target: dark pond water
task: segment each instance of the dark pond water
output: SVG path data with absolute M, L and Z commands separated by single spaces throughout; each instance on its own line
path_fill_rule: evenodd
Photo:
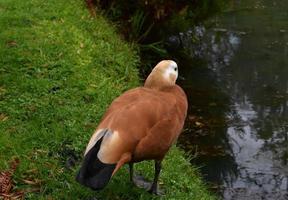
M 180 60 L 180 69 L 185 80 L 179 82 L 184 88 L 189 97 L 190 105 L 186 128 L 179 140 L 179 145 L 183 148 L 198 156 L 191 161 L 201 167 L 201 171 L 207 181 L 211 183 L 211 188 L 217 190 L 224 199 L 242 200 L 251 199 L 275 199 L 279 200 L 288 199 L 288 53 L 288 0 L 235 0 L 231 5 L 230 11 L 225 12 L 209 21 L 208 26 L 199 26 L 171 38 L 171 40 L 179 39 L 192 59 Z M 193 42 L 192 35 L 200 37 L 200 42 Z

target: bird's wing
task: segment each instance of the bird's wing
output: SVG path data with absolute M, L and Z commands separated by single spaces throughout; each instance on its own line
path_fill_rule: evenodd
M 182 130 L 186 116 L 187 112 L 188 105 L 187 98 L 184 92 L 180 87 L 176 85 L 175 87 L 169 89 L 169 93 L 172 94 L 173 98 L 167 99 L 165 100 L 173 102 L 173 104 L 170 108 L 169 112 L 163 112 L 159 114 L 163 117 L 147 132 L 147 134 L 144 138 L 140 140 L 135 149 L 133 157 L 135 161 L 139 161 L 147 159 L 156 159 L 161 160 L 174 142 L 175 142 Z
M 144 90 L 145 91 L 142 87 L 138 87 L 133 89 L 132 89 L 125 92 L 121 95 L 115 99 L 113 101 L 108 108 L 102 118 L 102 120 L 108 115 L 112 112 L 115 112 L 122 108 L 122 107 L 132 103 L 137 102 L 140 98 L 141 100 L 141 92 L 142 94 Z
M 151 159 L 155 159 L 162 160 L 165 155 L 169 149 L 176 140 L 181 132 L 181 130 L 183 127 L 184 121 L 179 120 L 178 116 L 176 114 L 174 117 L 172 116 L 165 118 L 161 120 L 150 129 L 148 133 L 137 145 L 133 154 L 133 159 L 137 162 L 142 160 Z

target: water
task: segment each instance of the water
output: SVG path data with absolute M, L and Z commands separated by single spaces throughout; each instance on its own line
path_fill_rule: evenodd
M 288 199 L 288 82 L 288 0 L 238 0 L 231 3 L 230 10 L 214 18 L 206 25 L 193 28 L 185 33 L 180 33 L 177 37 L 186 50 L 190 58 L 182 59 L 177 55 L 181 72 L 185 79 L 179 82 L 184 88 L 188 96 L 190 106 L 185 131 L 179 139 L 179 145 L 183 148 L 198 156 L 191 161 L 201 167 L 202 173 L 213 189 L 217 190 L 224 199 L 242 200 L 251 199 L 275 199 L 279 200 Z M 199 42 L 192 42 L 191 35 L 197 35 Z

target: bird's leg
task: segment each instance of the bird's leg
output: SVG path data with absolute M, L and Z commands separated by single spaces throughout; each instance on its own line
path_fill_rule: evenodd
M 129 165 L 130 179 L 131 182 L 133 182 L 133 174 L 134 172 L 133 167 L 133 163 L 130 162 Z
M 133 163 L 129 163 L 130 179 L 137 187 L 142 188 L 146 190 L 151 193 L 158 195 L 160 195 L 164 194 L 158 187 L 158 181 L 161 169 L 161 161 L 155 161 L 155 174 L 153 183 L 148 181 L 142 176 L 135 174 L 134 176 Z
M 142 176 L 136 174 L 134 175 L 133 163 L 129 163 L 129 167 L 130 177 L 131 182 L 135 185 L 140 188 L 142 188 L 148 191 L 151 187 L 152 183 L 148 181 Z
M 150 187 L 149 192 L 157 195 L 163 195 L 164 193 L 163 191 L 158 188 L 158 183 L 160 172 L 162 167 L 161 163 L 161 159 L 159 162 L 159 160 L 155 160 L 155 173 L 153 182 L 151 188 Z

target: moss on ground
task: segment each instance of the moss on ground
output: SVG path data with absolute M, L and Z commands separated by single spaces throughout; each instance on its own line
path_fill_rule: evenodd
M 130 183 L 126 167 L 122 168 L 102 192 L 93 192 L 75 182 L 74 178 L 79 165 L 79 158 L 105 109 L 113 99 L 124 91 L 139 84 L 137 68 L 139 61 L 137 54 L 132 48 L 120 39 L 112 25 L 100 16 L 90 18 L 83 2 L 78 0 L 26 0 L 0 0 L 0 73 L 0 169 L 6 169 L 10 160 L 14 157 L 20 158 L 21 163 L 14 176 L 15 184 L 14 190 L 27 190 L 33 188 L 40 188 L 40 192 L 31 192 L 26 194 L 26 199 L 86 199 L 95 196 L 101 199 L 159 199 L 137 188 Z M 163 172 L 161 176 L 161 182 L 165 183 L 166 195 L 160 199 L 215 199 L 206 190 L 195 169 L 184 159 L 183 154 L 175 147 L 164 161 Z M 135 166 L 142 174 L 152 177 L 152 164 L 145 162 Z M 76 167 L 68 167 L 67 159 L 72 163 L 76 160 Z

